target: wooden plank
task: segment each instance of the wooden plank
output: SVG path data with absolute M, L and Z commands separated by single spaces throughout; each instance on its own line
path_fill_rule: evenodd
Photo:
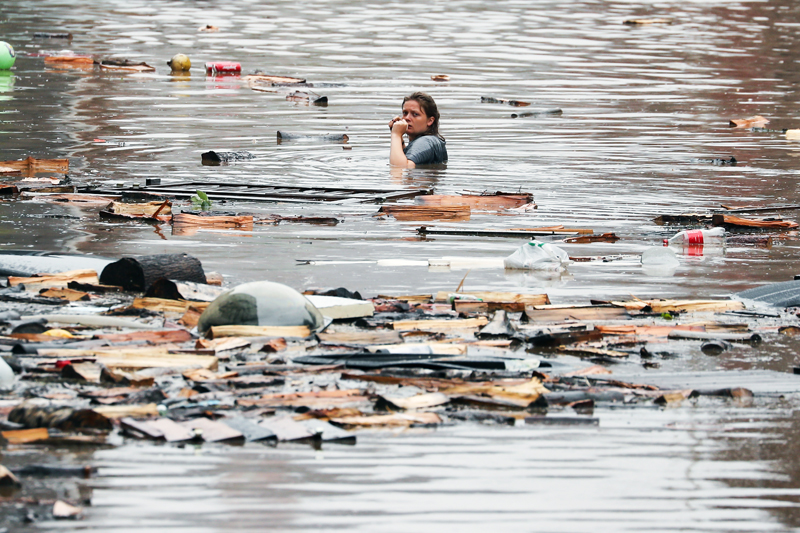
M 161 312 L 185 314 L 191 306 L 200 309 L 205 309 L 209 304 L 209 302 L 198 302 L 182 300 L 176 300 L 157 298 L 135 298 L 132 304 L 132 308 L 143 309 L 147 309 L 152 311 Z
M 465 300 L 453 302 L 454 310 L 460 314 L 484 314 L 500 310 L 508 312 L 521 312 L 525 310 L 526 304 L 522 302 L 474 302 Z
M 33 429 L 29 429 L 6 431 L 0 432 L 0 435 L 10 444 L 25 444 L 45 440 L 49 438 L 49 432 L 47 428 L 35 428 Z
M 93 357 L 99 362 L 111 369 L 120 368 L 124 369 L 161 368 L 177 368 L 197 366 L 211 370 L 216 370 L 219 360 L 213 356 L 171 354 L 164 348 L 138 348 L 136 349 L 106 349 L 84 350 L 62 349 L 41 349 L 37 352 L 43 357 L 59 358 L 70 357 Z
M 40 296 L 51 298 L 57 298 L 69 301 L 87 301 L 91 298 L 88 293 L 67 288 L 58 289 L 54 288 L 44 290 L 40 291 Z
M 485 303 L 521 303 L 528 306 L 533 306 L 549 304 L 550 300 L 547 294 L 525 294 L 509 292 L 481 291 L 466 291 L 460 292 L 438 291 L 434 301 L 444 303 L 450 302 L 450 295 L 463 295 L 467 297 L 464 301 L 474 301 L 477 299 Z
M 270 337 L 281 337 L 304 338 L 311 336 L 311 330 L 306 326 L 242 326 L 233 325 L 229 326 L 211 326 L 209 338 L 215 339 L 225 337 L 234 337 L 238 336 L 247 337 L 261 336 Z
M 654 299 L 650 300 L 611 301 L 611 304 L 616 306 L 623 307 L 629 310 L 641 310 L 648 306 L 655 313 L 674 312 L 688 312 L 711 311 L 717 312 L 733 310 L 741 310 L 745 308 L 744 304 L 740 301 L 728 300 L 681 300 Z
M 441 423 L 442 419 L 438 414 L 431 412 L 413 412 L 411 413 L 396 413 L 388 415 L 353 416 L 337 418 L 332 418 L 331 421 L 339 425 L 348 426 L 377 427 L 409 427 L 413 425 L 437 425 Z
M 253 216 L 249 215 L 237 216 L 202 216 L 185 213 L 179 213 L 172 216 L 173 229 L 180 229 L 192 227 L 231 228 L 243 230 L 252 230 L 254 221 Z
M 712 218 L 712 226 L 719 226 L 735 228 L 738 227 L 768 229 L 794 229 L 800 227 L 799 223 L 792 221 L 762 219 L 748 219 L 731 215 L 715 214 Z
M 96 407 L 92 410 L 108 418 L 115 419 L 129 417 L 143 417 L 158 416 L 158 409 L 156 403 L 149 403 L 151 404 L 139 405 L 129 405 L 107 406 Z
M 30 277 L 22 277 L 8 276 L 9 286 L 16 286 L 22 284 L 27 286 L 46 287 L 59 287 L 66 288 L 68 283 L 72 282 L 96 284 L 99 283 L 97 272 L 94 270 L 84 269 L 86 270 L 75 270 L 58 273 L 45 273 Z
M 412 295 L 392 295 L 380 294 L 376 297 L 379 299 L 392 300 L 396 300 L 403 301 L 411 303 L 427 303 L 431 301 L 434 296 L 430 294 Z
M 191 333 L 186 330 L 180 329 L 178 330 L 146 331 L 140 331 L 128 333 L 112 334 L 96 334 L 93 338 L 106 340 L 110 342 L 120 343 L 134 341 L 145 341 L 151 344 L 174 343 L 180 343 L 188 341 L 193 338 Z
M 319 339 L 322 343 L 331 345 L 342 344 L 368 345 L 377 344 L 385 345 L 402 343 L 403 339 L 397 332 L 386 330 L 377 330 L 375 331 L 337 332 L 327 332 L 318 334 Z
M 400 221 L 468 221 L 470 218 L 471 210 L 469 206 L 439 206 L 417 205 L 383 205 L 375 216 L 382 215 L 389 215 Z
M 468 206 L 472 209 L 477 210 L 490 210 L 499 211 L 505 209 L 517 208 L 530 203 L 534 201 L 533 195 L 528 193 L 517 194 L 497 192 L 493 194 L 483 195 L 461 194 L 463 195 L 426 195 L 417 197 L 417 203 L 429 206 L 447 207 L 454 206 Z
M 450 399 L 447 395 L 438 392 L 432 393 L 425 393 L 407 397 L 400 397 L 392 395 L 386 395 L 380 396 L 380 399 L 389 404 L 393 407 L 406 410 L 414 410 L 432 407 L 449 403 Z
M 155 201 L 140 203 L 128 203 L 117 201 L 112 201 L 106 206 L 104 210 L 114 214 L 119 214 L 151 217 L 157 214 L 162 215 L 172 215 L 171 202 L 167 201 Z
M 440 331 L 445 330 L 477 328 L 486 325 L 489 320 L 485 317 L 478 317 L 469 319 L 439 320 L 414 320 L 396 321 L 391 323 L 391 327 L 396 331 L 423 330 L 424 331 Z
M 37 159 L 30 157 L 19 161 L 0 161 L 0 167 L 9 168 L 31 175 L 37 173 L 49 172 L 61 174 L 69 174 L 69 159 Z
M 542 323 L 558 323 L 572 320 L 583 321 L 596 321 L 630 319 L 627 309 L 620 307 L 601 307 L 597 306 L 585 307 L 549 308 L 543 308 L 540 306 L 525 306 L 525 314 L 529 322 Z

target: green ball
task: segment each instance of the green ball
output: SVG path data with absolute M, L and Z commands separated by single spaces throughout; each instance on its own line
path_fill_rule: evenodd
M 13 47 L 9 44 L 5 42 L 0 41 L 0 70 L 9 70 L 14 65 L 16 57 Z

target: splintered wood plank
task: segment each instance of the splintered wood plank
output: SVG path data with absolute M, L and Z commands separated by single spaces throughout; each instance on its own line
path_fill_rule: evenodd
M 594 321 L 627 319 L 631 317 L 626 309 L 621 307 L 593 307 L 546 308 L 526 306 L 525 313 L 530 322 L 547 323 L 557 323 L 571 320 L 584 321 Z
M 149 403 L 151 404 L 139 405 L 122 405 L 95 407 L 92 410 L 108 418 L 115 419 L 129 417 L 141 417 L 158 416 L 158 409 L 156 403 Z
M 179 213 L 172 216 L 173 229 L 180 229 L 192 227 L 231 228 L 246 230 L 253 230 L 254 217 L 250 215 L 242 216 L 202 216 L 185 213 Z
M 380 396 L 381 399 L 398 408 L 406 410 L 414 410 L 432 407 L 449 403 L 450 399 L 447 395 L 438 392 L 428 393 L 419 394 L 409 397 L 400 397 L 389 395 Z
M 799 223 L 792 221 L 757 219 L 748 219 L 731 215 L 727 215 L 717 214 L 712 217 L 712 226 L 739 227 L 757 228 L 770 229 L 794 229 L 800 227 Z
M 425 195 L 417 197 L 416 202 L 423 205 L 440 207 L 463 206 L 468 206 L 472 209 L 477 210 L 488 210 L 499 211 L 505 209 L 517 208 L 530 203 L 534 201 L 532 194 L 525 194 L 498 193 L 491 195 Z
M 49 439 L 49 432 L 47 428 L 35 428 L 31 429 L 16 430 L 0 432 L 0 435 L 10 444 L 24 444 Z
M 745 308 L 744 304 L 740 301 L 728 300 L 677 300 L 654 299 L 650 300 L 642 300 L 622 301 L 610 302 L 616 306 L 623 307 L 629 310 L 641 310 L 649 306 L 653 313 L 676 312 L 687 312 L 710 311 L 716 312 L 734 310 L 741 310 Z
M 435 221 L 439 220 L 450 221 L 466 221 L 470 220 L 471 210 L 469 206 L 439 206 L 417 205 L 394 205 L 390 206 L 384 205 L 379 209 L 378 214 L 390 215 L 399 221 Z
M 180 343 L 188 341 L 193 338 L 190 332 L 186 330 L 178 330 L 148 331 L 140 331 L 128 333 L 112 334 L 97 334 L 93 336 L 96 338 L 119 343 L 133 341 L 146 341 L 151 344 L 174 343 Z
M 485 317 L 479 317 L 468 319 L 438 320 L 409 320 L 392 322 L 391 327 L 396 331 L 408 331 L 412 330 L 435 331 L 445 331 L 457 329 L 464 329 L 477 328 L 486 325 L 489 320 Z
M 0 161 L 0 167 L 13 169 L 16 171 L 32 175 L 33 174 L 43 172 L 49 172 L 63 174 L 68 174 L 69 170 L 69 159 L 36 159 L 30 156 L 24 160 L 18 161 Z
M 525 305 L 532 306 L 549 304 L 550 300 L 547 294 L 523 294 L 508 292 L 478 291 L 467 291 L 459 292 L 439 291 L 436 295 L 435 302 L 449 302 L 450 295 L 463 295 L 478 299 L 485 303 L 522 303 Z M 473 300 L 465 299 L 464 301 L 475 301 Z
M 197 366 L 211 370 L 216 370 L 219 360 L 213 356 L 177 354 L 170 354 L 166 348 L 148 347 L 150 348 L 124 349 L 101 349 L 89 350 L 57 349 L 42 349 L 38 352 L 40 356 L 55 358 L 94 357 L 100 363 L 111 369 L 122 368 L 138 369 L 147 368 L 177 368 Z
M 135 298 L 131 306 L 138 309 L 147 309 L 152 311 L 185 314 L 190 307 L 201 309 L 205 309 L 211 302 L 198 302 L 182 300 L 176 300 L 157 298 Z
M 438 414 L 430 412 L 413 412 L 409 413 L 396 413 L 387 415 L 353 416 L 330 419 L 339 425 L 350 426 L 379 427 L 409 427 L 413 425 L 436 425 L 441 423 L 442 419 Z
M 395 331 L 383 330 L 373 331 L 341 332 L 335 333 L 320 333 L 318 336 L 321 342 L 327 344 L 344 344 L 367 345 L 380 344 L 385 345 L 402 343 L 404 339 Z
M 57 298 L 69 301 L 88 301 L 90 298 L 89 294 L 85 292 L 69 289 L 61 289 L 49 288 L 51 289 L 44 290 L 40 292 L 40 296 L 52 298 Z
M 376 297 L 379 299 L 392 300 L 396 300 L 403 301 L 411 303 L 426 303 L 430 302 L 434 295 L 429 294 L 411 295 L 392 295 L 380 294 Z
M 73 282 L 95 284 L 99 283 L 97 272 L 94 270 L 85 269 L 87 270 L 76 270 L 59 273 L 43 273 L 36 276 L 28 277 L 22 277 L 8 276 L 9 286 L 16 286 L 22 284 L 27 286 L 46 287 L 57 287 L 66 288 L 69 283 Z
M 252 336 L 282 337 L 305 338 L 311 335 L 311 330 L 306 326 L 237 326 L 214 326 L 210 328 L 210 338 L 215 339 L 225 337 L 232 337 L 241 336 L 245 337 Z

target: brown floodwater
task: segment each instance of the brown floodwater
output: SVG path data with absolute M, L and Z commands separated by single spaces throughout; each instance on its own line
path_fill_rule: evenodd
M 617 244 L 563 245 L 571 255 L 639 254 L 675 232 L 652 222 L 657 215 L 707 211 L 723 205 L 797 204 L 800 144 L 779 133 L 728 127 L 731 119 L 763 115 L 773 130 L 800 127 L 800 5 L 792 0 L 753 1 L 725 0 L 643 0 L 370 2 L 358 0 L 238 1 L 116 0 L 101 2 L 3 0 L 0 4 L 0 39 L 14 45 L 18 55 L 14 70 L 0 73 L 0 160 L 45 157 L 70 157 L 70 177 L 81 186 L 144 185 L 146 178 L 185 182 L 436 190 L 437 194 L 500 190 L 533 192 L 539 209 L 511 216 L 475 212 L 470 221 L 436 226 L 485 229 L 562 225 L 618 234 Z M 472 424 L 397 433 L 359 432 L 357 446 L 225 446 L 179 447 L 127 441 L 112 449 L 46 453 L 6 448 L 2 462 L 12 464 L 38 459 L 99 466 L 97 478 L 41 487 L 42 497 L 92 498 L 83 521 L 22 525 L 8 518 L 10 529 L 225 531 L 231 530 L 482 531 L 501 528 L 512 531 L 784 531 L 800 527 L 799 399 L 790 385 L 782 397 L 766 394 L 747 406 L 706 400 L 671 409 L 597 409 L 598 428 L 491 427 Z M 297 288 L 345 286 L 366 295 L 453 290 L 467 273 L 465 288 L 547 293 L 554 304 L 627 297 L 721 297 L 768 282 L 792 279 L 799 253 L 796 237 L 778 238 L 771 248 L 735 247 L 682 256 L 673 275 L 647 273 L 633 260 L 573 264 L 564 275 L 523 274 L 488 268 L 431 268 L 424 261 L 440 257 L 503 258 L 523 242 L 514 239 L 444 236 L 418 238 L 418 224 L 377 218 L 372 204 L 215 203 L 214 208 L 291 215 L 335 216 L 344 221 L 335 227 L 292 224 L 176 235 L 169 228 L 101 222 L 95 211 L 31 200 L 0 202 L 0 250 L 31 249 L 107 256 L 187 252 L 226 277 L 227 285 L 268 278 Z M 439 104 L 450 160 L 446 168 L 393 171 L 388 164 L 388 119 L 399 111 L 402 97 L 416 90 L 428 91 Z M 663 371 L 789 371 L 797 358 L 797 341 L 784 337 L 710 358 L 688 349 L 663 364 Z M 256 92 L 236 76 L 206 77 L 203 64 L 214 61 L 238 61 L 245 72 L 305 77 L 330 101 L 324 108 L 286 100 L 286 91 Z M 149 62 L 156 73 L 124 74 L 44 64 L 43 51 L 64 50 Z M 277 130 L 314 134 L 347 133 L 349 143 L 276 142 Z M 256 159 L 217 167 L 201 166 L 201 152 L 248 150 Z M 165 61 L 181 51 L 194 63 L 190 75 L 171 75 Z M 529 101 L 528 109 L 480 102 L 481 96 Z M 626 18 L 668 17 L 674 23 L 630 26 Z M 512 118 L 514 113 L 560 108 L 562 115 Z M 33 38 L 36 31 L 72 32 L 72 40 Z M 716 166 L 710 160 L 732 157 L 737 166 Z M 449 74 L 449 83 L 431 82 L 434 74 Z M 198 32 L 206 23 L 220 27 L 217 33 Z M 310 265 L 302 260 L 341 262 Z

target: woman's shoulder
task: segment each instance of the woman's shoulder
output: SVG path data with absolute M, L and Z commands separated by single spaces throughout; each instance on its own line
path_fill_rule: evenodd
M 441 137 L 434 135 L 426 135 L 416 138 L 406 147 L 405 152 L 408 159 L 418 165 L 423 164 L 436 164 L 446 162 L 448 158 L 445 141 Z

